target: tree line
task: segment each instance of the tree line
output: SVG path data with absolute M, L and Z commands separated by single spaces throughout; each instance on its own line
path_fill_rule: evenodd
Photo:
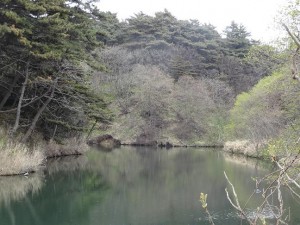
M 217 32 L 213 26 L 208 24 L 203 24 L 195 20 L 179 20 L 166 10 L 150 16 L 141 12 L 114 26 L 115 32 L 106 42 L 106 49 L 94 51 L 99 61 L 105 65 L 105 70 L 95 73 L 93 77 L 93 83 L 94 89 L 103 95 L 111 95 L 114 100 L 110 107 L 116 116 L 115 122 L 104 131 L 112 133 L 126 143 L 149 144 L 154 144 L 158 142 L 170 142 L 180 145 L 195 143 L 222 143 L 226 140 L 225 126 L 229 121 L 229 113 L 235 98 L 239 94 L 249 90 L 262 78 L 269 75 L 286 61 L 284 55 L 272 46 L 261 44 L 257 41 L 250 39 L 250 34 L 243 25 L 233 22 L 226 27 L 223 36 Z
M 5 0 L 0 3 L 0 36 L 1 40 L 0 47 L 0 115 L 3 125 L 9 129 L 9 136 L 14 137 L 21 133 L 23 143 L 27 142 L 34 132 L 42 134 L 43 139 L 60 141 L 65 138 L 77 136 L 87 131 L 94 124 L 104 132 L 111 132 L 120 137 L 127 129 L 125 140 L 136 141 L 140 140 L 153 141 L 170 136 L 180 142 L 202 140 L 225 141 L 224 126 L 229 123 L 229 111 L 237 95 L 250 90 L 260 79 L 269 75 L 285 63 L 286 59 L 284 54 L 271 46 L 261 44 L 251 38 L 250 34 L 243 25 L 233 22 L 226 27 L 223 34 L 218 33 L 211 24 L 202 24 L 196 20 L 179 20 L 167 10 L 157 12 L 153 17 L 140 12 L 120 23 L 114 13 L 101 11 L 94 6 L 95 1 L 65 0 L 57 0 L 50 2 L 25 0 L 21 1 Z

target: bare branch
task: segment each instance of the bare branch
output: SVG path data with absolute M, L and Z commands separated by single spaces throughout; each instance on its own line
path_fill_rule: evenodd
M 49 92 L 51 88 L 50 88 L 45 92 L 46 93 L 38 97 L 33 98 L 31 101 L 22 105 L 21 108 L 25 107 L 37 101 L 46 96 Z M 0 112 L 1 113 L 8 113 L 16 111 L 18 108 L 19 107 L 7 110 L 1 111 Z
M 284 174 L 287 178 L 289 182 L 293 183 L 296 187 L 300 189 L 300 184 L 293 179 L 288 175 L 289 174 L 285 172 Z M 281 163 L 276 162 L 277 165 L 280 169 L 285 170 L 285 168 L 284 167 L 279 164 Z
M 33 119 L 33 120 L 30 127 L 29 128 L 22 139 L 22 142 L 26 142 L 35 128 L 37 122 L 49 103 L 50 103 L 54 96 L 54 93 L 56 89 L 58 79 L 57 77 L 54 81 L 54 84 L 53 84 L 51 93 L 49 97 L 46 101 L 38 111 Z
M 230 181 L 228 177 L 227 176 L 226 172 L 224 170 L 224 174 L 227 181 L 231 187 L 233 195 L 234 195 L 234 199 L 236 203 L 235 205 L 229 195 L 227 188 L 225 188 L 225 193 L 226 191 L 227 198 L 232 206 L 239 212 L 240 212 L 240 213 L 243 217 L 245 219 L 252 225 L 254 225 L 248 218 L 246 215 L 246 214 L 242 208 L 241 207 L 239 203 L 238 197 L 236 193 L 235 189 L 233 185 Z
M 289 35 L 293 40 L 298 47 L 299 49 L 300 47 L 300 41 L 296 35 L 292 33 L 288 26 L 284 23 L 282 23 L 282 25 L 285 29 Z

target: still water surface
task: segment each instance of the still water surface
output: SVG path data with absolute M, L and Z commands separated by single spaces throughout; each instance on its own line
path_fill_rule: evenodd
M 271 170 L 271 165 L 266 165 L 259 161 L 225 155 L 218 151 L 210 149 L 182 148 L 167 150 L 144 148 L 123 147 L 109 152 L 94 150 L 90 151 L 86 156 L 74 157 L 68 157 L 49 161 L 47 168 L 43 173 L 31 175 L 27 177 L 0 177 L 0 225 L 204 225 L 209 224 L 206 216 L 201 207 L 199 196 L 201 192 L 208 193 L 208 207 L 214 219 L 215 225 L 239 225 L 241 221 L 226 198 L 224 189 L 227 185 L 223 172 L 225 171 L 235 186 L 242 204 L 246 202 L 255 189 L 255 185 L 251 178 L 261 176 Z M 287 206 L 292 206 L 290 224 L 300 224 L 300 218 L 297 207 L 287 195 Z M 254 195 L 247 205 L 249 214 L 255 209 L 259 201 L 259 195 Z M 266 209 L 266 215 L 272 217 Z

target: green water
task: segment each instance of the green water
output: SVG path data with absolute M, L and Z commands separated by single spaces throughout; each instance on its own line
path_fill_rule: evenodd
M 225 171 L 235 186 L 241 203 L 245 203 L 255 188 L 251 177 L 261 176 L 271 170 L 271 165 L 264 165 L 261 161 L 251 160 L 224 155 L 217 150 L 188 148 L 165 150 L 146 148 L 123 147 L 109 152 L 94 150 L 90 151 L 86 156 L 74 157 L 68 157 L 49 161 L 47 167 L 44 172 L 27 177 L 0 177 L 0 225 L 178 225 L 194 225 L 209 224 L 199 201 L 200 192 L 208 193 L 208 207 L 214 219 L 215 225 L 238 225 L 241 221 L 226 198 L 224 190 L 227 184 L 222 171 Z M 300 224 L 297 208 L 287 197 L 287 207 L 292 207 L 291 213 L 292 219 L 290 224 Z M 255 208 L 260 200 L 258 195 L 254 195 L 247 205 L 247 210 L 250 214 Z

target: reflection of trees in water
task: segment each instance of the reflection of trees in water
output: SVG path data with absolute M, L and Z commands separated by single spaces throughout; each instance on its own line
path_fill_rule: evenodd
M 89 213 L 96 204 L 101 202 L 109 190 L 109 186 L 105 182 L 101 175 L 98 171 L 87 169 L 87 157 L 66 157 L 56 160 L 49 160 L 43 187 L 39 189 L 38 195 L 28 195 L 24 194 L 24 199 L 21 201 L 13 201 L 19 199 L 11 199 L 9 206 L 0 208 L 0 224 L 6 225 L 11 224 L 34 225 L 45 225 L 80 224 L 90 224 L 89 217 Z
M 167 224 L 183 224 L 203 216 L 198 198 L 200 191 L 208 194 L 208 203 L 212 210 L 212 216 L 230 217 L 224 224 L 233 224 L 234 217 L 228 215 L 232 212 L 224 191 L 226 184 L 223 173 L 225 169 L 230 178 L 234 178 L 233 182 L 241 196 L 241 201 L 246 201 L 254 187 L 249 178 L 257 173 L 256 164 L 250 165 L 243 161 L 228 161 L 224 155 L 217 152 L 190 148 L 165 150 L 161 149 L 123 147 L 110 152 L 92 151 L 85 156 L 61 158 L 57 160 L 49 160 L 43 187 L 39 189 L 39 195 L 28 195 L 21 201 L 11 201 L 10 206 L 0 210 L 0 225 L 14 224 L 10 221 L 15 220 L 15 224 L 30 225 L 36 225 L 89 224 L 141 224 L 146 221 L 152 224 L 158 224 L 169 218 Z M 10 212 L 17 216 L 12 217 Z
M 226 162 L 228 162 L 232 164 L 236 164 L 244 167 L 248 167 L 250 169 L 254 169 L 258 171 L 262 171 L 266 172 L 272 169 L 272 164 L 267 161 L 260 160 L 253 158 L 249 157 L 245 157 L 244 155 L 233 154 L 224 152 L 223 151 L 222 156 Z
M 88 163 L 88 158 L 85 156 L 81 155 L 79 156 L 70 156 L 57 158 L 49 159 L 47 162 L 47 173 L 51 175 L 52 174 L 62 171 L 69 171 L 82 170 L 86 168 Z
M 222 212 L 226 209 L 230 209 L 230 205 L 226 198 L 225 193 L 226 182 L 223 173 L 226 168 L 230 176 L 237 177 L 234 183 L 245 191 L 242 199 L 246 201 L 254 187 L 249 181 L 249 177 L 256 174 L 257 170 L 245 164 L 227 162 L 224 158 L 223 154 L 212 150 L 191 148 L 177 148 L 168 150 L 164 149 L 142 148 L 124 147 L 114 150 L 110 153 L 98 152 L 93 153 L 93 161 L 94 169 L 99 170 L 107 182 L 111 185 L 113 195 L 109 195 L 109 200 L 105 201 L 103 205 L 99 205 L 99 211 L 113 212 L 119 216 L 114 220 L 114 224 L 122 223 L 125 224 L 130 224 L 134 221 L 147 221 L 153 224 L 161 223 L 166 218 L 172 218 L 170 224 L 176 221 L 177 224 L 185 223 L 191 219 L 188 215 L 182 215 L 181 212 L 188 212 L 189 215 L 200 215 L 200 204 L 197 199 L 201 190 L 211 196 L 208 203 L 216 213 Z M 103 224 L 110 223 L 113 215 L 102 215 Z
M 43 184 L 43 175 L 39 173 L 35 174 L 32 174 L 27 177 L 23 176 L 16 176 L 0 177 L 0 207 L 3 203 L 4 205 L 8 205 L 11 203 L 10 202 L 22 200 L 27 194 L 32 193 L 30 194 L 35 194 L 42 188 Z
M 27 177 L 23 176 L 18 176 L 0 177 L 0 215 L 1 221 L 0 219 L 0 224 L 12 224 L 12 225 L 16 224 L 17 217 L 17 213 L 15 211 L 12 206 L 14 202 L 23 202 L 24 206 L 27 207 L 34 216 L 34 218 L 38 218 L 37 217 L 32 210 L 33 208 L 26 196 L 30 194 L 33 196 L 37 195 L 44 185 L 43 181 L 45 177 L 39 173 L 31 174 Z M 3 210 L 7 216 L 7 221 L 2 215 Z

